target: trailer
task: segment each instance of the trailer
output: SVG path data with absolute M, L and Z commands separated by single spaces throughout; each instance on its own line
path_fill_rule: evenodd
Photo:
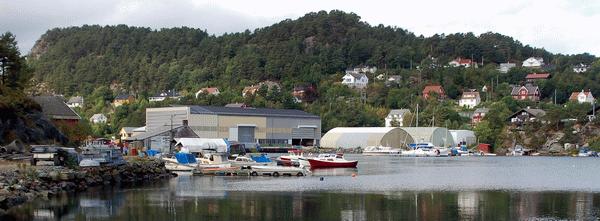
M 306 176 L 306 171 L 303 169 L 295 167 L 275 166 L 252 166 L 249 168 L 251 172 L 250 173 L 251 176 L 260 176 L 258 175 L 267 176 L 271 176 L 275 177 L 282 176 Z

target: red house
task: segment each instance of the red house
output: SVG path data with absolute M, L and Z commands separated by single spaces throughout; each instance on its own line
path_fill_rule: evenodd
M 442 86 L 438 85 L 429 85 L 425 87 L 422 92 L 424 98 L 427 99 L 431 96 L 430 95 L 434 93 L 438 95 L 440 99 L 444 99 L 446 95 L 445 96 L 445 92 Z
M 73 126 L 77 125 L 81 118 L 78 114 L 69 107 L 67 105 L 61 97 L 55 96 L 37 96 L 31 98 L 41 106 L 43 114 L 55 124 L 57 125 L 64 124 L 68 125 Z
M 540 91 L 538 86 L 535 86 L 531 84 L 527 84 L 524 86 L 514 86 L 512 89 L 511 96 L 516 100 L 526 100 L 539 101 L 540 99 Z

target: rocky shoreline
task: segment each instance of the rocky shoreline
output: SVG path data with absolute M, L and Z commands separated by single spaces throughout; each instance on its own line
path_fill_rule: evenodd
M 65 167 L 45 166 L 26 166 L 20 163 L 16 168 L 0 170 L 0 217 L 10 208 L 35 199 L 47 199 L 60 193 L 66 192 L 69 193 L 85 191 L 90 187 L 104 185 L 127 184 L 159 180 L 175 176 L 166 170 L 163 161 L 155 159 L 146 159 L 139 158 L 128 160 L 126 164 L 118 166 L 110 166 L 70 169 Z

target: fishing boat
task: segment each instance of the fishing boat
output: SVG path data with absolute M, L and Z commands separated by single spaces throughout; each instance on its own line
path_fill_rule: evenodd
M 402 153 L 401 149 L 383 146 L 369 146 L 371 147 L 366 147 L 362 154 L 366 156 L 372 156 L 391 155 L 398 155 Z
M 307 159 L 311 167 L 311 169 L 324 168 L 353 168 L 357 167 L 358 161 L 354 160 L 346 160 L 343 156 L 343 154 L 322 154 L 315 158 L 309 158 Z

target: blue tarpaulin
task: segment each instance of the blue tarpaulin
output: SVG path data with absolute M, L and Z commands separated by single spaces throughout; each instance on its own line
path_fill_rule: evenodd
M 178 163 L 185 164 L 197 163 L 195 156 L 193 154 L 185 153 L 176 153 L 175 156 L 178 162 Z
M 264 154 L 262 154 L 258 156 L 252 156 L 251 154 L 251 158 L 258 163 L 268 163 L 272 161 Z
M 148 156 L 152 156 L 151 157 L 156 155 L 160 153 L 161 152 L 156 150 L 150 149 L 152 150 L 147 150 L 146 152 Z

